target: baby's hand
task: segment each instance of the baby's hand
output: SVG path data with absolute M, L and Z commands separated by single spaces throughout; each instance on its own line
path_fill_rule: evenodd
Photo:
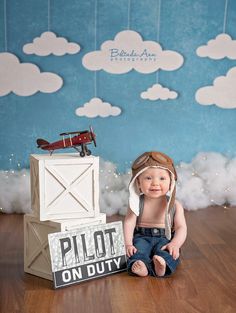
M 180 252 L 179 253 L 180 248 L 172 243 L 171 242 L 161 248 L 161 250 L 168 250 L 170 255 L 172 255 L 172 256 L 175 260 L 179 258 Z
M 128 257 L 130 257 L 137 252 L 137 248 L 136 250 L 135 246 L 131 245 L 126 245 L 126 253 Z

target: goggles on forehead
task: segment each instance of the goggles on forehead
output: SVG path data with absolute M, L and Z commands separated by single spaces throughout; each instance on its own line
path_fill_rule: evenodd
M 160 165 L 166 166 L 168 167 L 172 167 L 174 171 L 175 176 L 176 174 L 174 167 L 173 161 L 171 158 L 164 154 L 160 152 L 155 152 L 155 151 L 153 152 L 146 152 L 137 158 L 134 162 L 132 166 L 132 170 L 136 170 L 135 171 L 142 167 L 147 162 L 151 159 L 155 161 Z

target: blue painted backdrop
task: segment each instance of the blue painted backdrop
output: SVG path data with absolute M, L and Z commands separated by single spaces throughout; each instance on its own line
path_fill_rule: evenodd
M 161 7 L 160 22 L 157 13 L 158 0 L 131 0 L 130 15 L 130 28 L 140 33 L 144 40 L 156 40 L 158 30 L 161 46 L 169 50 L 176 50 L 184 56 L 184 65 L 176 71 L 167 72 L 159 71 L 159 82 L 180 94 L 176 100 L 160 101 L 149 101 L 140 98 L 140 93 L 156 82 L 156 74 L 143 74 L 133 71 L 126 74 L 114 75 L 101 71 L 97 73 L 97 96 L 108 102 L 121 108 L 123 113 L 116 117 L 103 118 L 99 117 L 92 119 L 76 116 L 74 110 L 94 97 L 94 72 L 85 69 L 81 62 L 83 55 L 94 49 L 95 20 L 94 15 L 95 0 L 51 0 L 50 30 L 72 42 L 78 42 L 82 48 L 79 54 L 71 55 L 42 57 L 23 54 L 22 47 L 48 29 L 48 0 L 7 0 L 6 10 L 8 18 L 4 21 L 4 1 L 0 0 L 0 53 L 5 51 L 5 43 L 4 22 L 6 23 L 7 37 L 7 51 L 16 54 L 22 62 L 36 63 L 42 71 L 55 72 L 64 79 L 64 86 L 57 92 L 49 94 L 41 93 L 26 97 L 17 96 L 13 93 L 0 98 L 0 138 L 1 144 L 0 169 L 29 167 L 28 157 L 32 153 L 41 153 L 36 147 L 35 139 L 41 137 L 51 141 L 57 140 L 61 132 L 87 129 L 92 124 L 97 135 L 98 148 L 92 148 L 94 154 L 117 164 L 121 171 L 129 166 L 130 161 L 145 150 L 156 149 L 171 155 L 177 163 L 181 161 L 190 161 L 199 151 L 214 151 L 223 153 L 231 157 L 235 155 L 236 147 L 236 109 L 222 109 L 216 106 L 202 106 L 195 101 L 195 93 L 200 87 L 211 84 L 217 76 L 226 74 L 229 69 L 236 65 L 236 60 L 212 60 L 208 58 L 201 58 L 196 55 L 196 49 L 223 31 L 225 0 L 162 0 Z M 106 40 L 112 39 L 119 32 L 128 28 L 128 0 L 98 0 L 97 21 L 97 48 Z M 236 1 L 228 0 L 226 32 L 236 39 Z M 160 23 L 160 29 L 156 28 Z

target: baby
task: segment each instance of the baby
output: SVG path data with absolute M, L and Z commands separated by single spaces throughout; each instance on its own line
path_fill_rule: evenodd
M 170 275 L 175 271 L 179 261 L 180 249 L 186 239 L 187 229 L 183 207 L 175 198 L 177 176 L 172 159 L 166 155 L 160 152 L 146 152 L 136 159 L 132 166 L 132 178 L 129 187 L 129 208 L 124 223 L 124 233 L 126 249 L 126 253 L 128 257 L 128 272 L 142 277 L 149 275 L 157 277 L 161 277 Z

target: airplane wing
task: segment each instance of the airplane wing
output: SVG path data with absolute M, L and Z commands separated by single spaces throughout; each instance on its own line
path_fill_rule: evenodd
M 86 133 L 89 131 L 87 130 L 83 131 L 81 131 L 67 132 L 61 133 L 60 136 L 63 136 L 73 134 L 79 134 L 77 135 L 81 134 Z

